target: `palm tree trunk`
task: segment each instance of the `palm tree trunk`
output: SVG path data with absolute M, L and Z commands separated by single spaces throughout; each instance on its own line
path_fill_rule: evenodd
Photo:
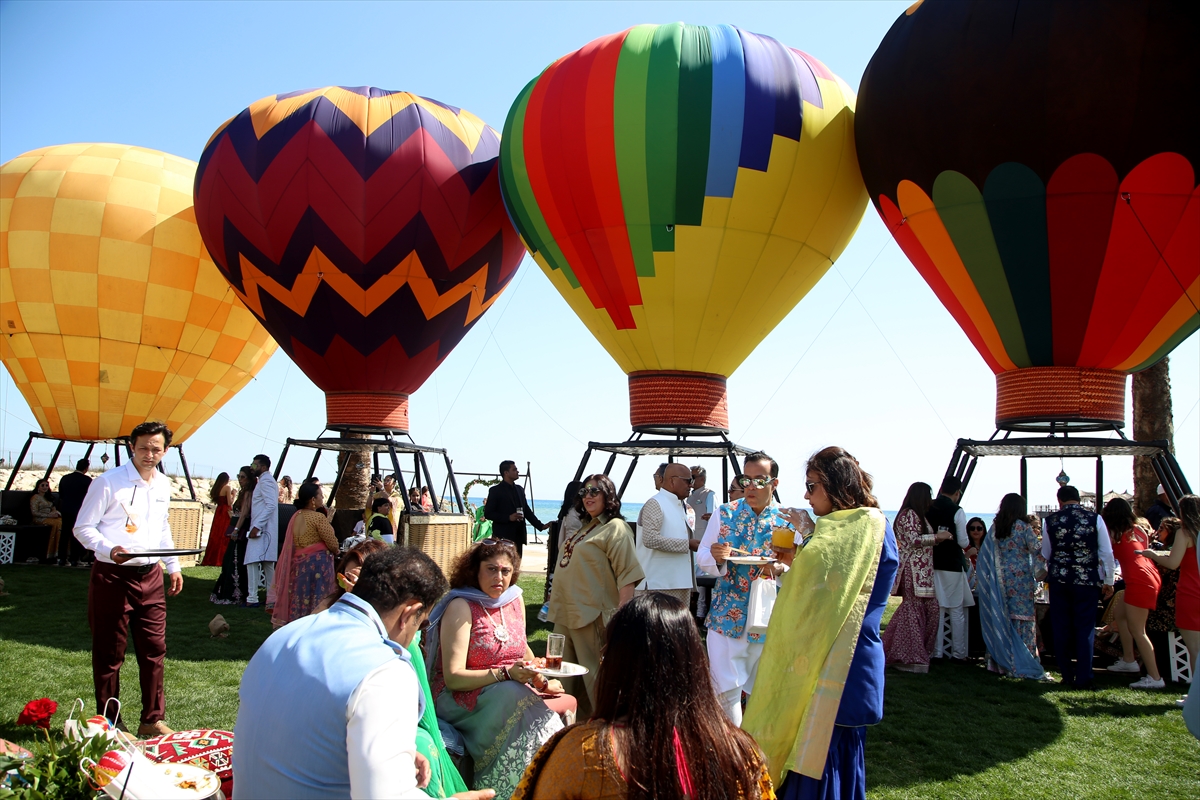
M 1155 365 L 1133 375 L 1132 387 L 1134 439 L 1138 441 L 1165 440 L 1170 444 L 1170 452 L 1174 452 L 1173 435 L 1174 431 L 1169 370 L 1169 357 L 1165 357 Z M 1155 489 L 1159 481 L 1148 457 L 1134 457 L 1134 507 L 1140 515 L 1156 501 Z
M 370 491 L 371 454 L 371 449 L 364 447 L 338 453 L 338 467 L 341 478 L 335 500 L 335 507 L 340 510 L 365 508 Z M 342 439 L 367 439 L 366 434 L 350 433 L 342 433 Z

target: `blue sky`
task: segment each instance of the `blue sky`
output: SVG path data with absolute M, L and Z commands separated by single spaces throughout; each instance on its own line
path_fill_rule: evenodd
M 897 2 L 773 3 L 53 3 L 0 2 L 0 162 L 37 147 L 69 142 L 108 141 L 140 145 L 196 159 L 216 126 L 265 95 L 333 84 L 403 89 L 469 109 L 499 129 L 517 92 L 549 62 L 595 38 L 644 22 L 732 23 L 810 52 L 855 88 L 877 44 L 910 0 Z M 836 265 L 730 379 L 729 394 L 733 440 L 770 451 L 780 461 L 783 502 L 802 505 L 802 466 L 809 453 L 830 443 L 848 448 L 875 477 L 883 506 L 894 509 L 914 479 L 937 484 L 958 437 L 985 438 L 993 432 L 995 378 L 888 235 L 874 210 L 869 207 L 857 235 Z M 587 441 L 621 441 L 629 432 L 626 380 L 528 257 L 511 286 L 411 401 L 414 439 L 448 449 L 460 471 L 491 471 L 502 458 L 531 463 L 538 497 L 554 497 L 573 474 Z M 324 398 L 281 352 L 251 383 L 187 442 L 188 459 L 200 474 L 235 469 L 258 451 L 278 454 L 286 437 L 314 438 L 324 426 Z M 1193 335 L 1171 356 L 1178 457 L 1191 482 L 1200 484 L 1200 337 Z M 964 504 L 974 511 L 993 511 L 1003 493 L 1017 489 L 1016 460 L 983 460 Z M 0 379 L 0 451 L 18 451 L 33 423 L 31 413 L 5 372 Z M 1051 503 L 1058 460 L 1031 465 L 1031 502 Z M 1130 459 L 1106 461 L 1106 489 L 1132 489 Z M 1094 482 L 1092 462 L 1068 460 L 1064 469 L 1089 490 Z M 634 478 L 630 500 L 650 492 L 648 468 Z M 302 475 L 311 455 L 296 455 L 285 471 Z

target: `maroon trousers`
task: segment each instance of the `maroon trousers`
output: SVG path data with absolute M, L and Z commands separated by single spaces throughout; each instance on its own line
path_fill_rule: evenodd
M 124 662 L 128 635 L 131 628 L 138 664 L 143 707 L 140 722 L 151 723 L 164 719 L 165 710 L 164 687 L 164 661 L 166 649 L 166 598 L 162 568 L 157 562 L 147 571 L 97 561 L 93 563 L 89 588 L 89 623 L 92 633 L 92 666 L 98 713 L 104 713 L 107 699 L 120 697 L 120 670 Z

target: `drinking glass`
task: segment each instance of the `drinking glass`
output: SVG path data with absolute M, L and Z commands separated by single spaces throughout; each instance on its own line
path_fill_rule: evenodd
M 556 670 L 561 670 L 565 645 L 565 635 L 552 633 L 548 636 L 546 652 L 546 663 L 547 669 Z

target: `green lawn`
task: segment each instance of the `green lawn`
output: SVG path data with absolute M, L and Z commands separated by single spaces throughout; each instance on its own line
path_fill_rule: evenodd
M 888 672 L 885 721 L 867 735 L 869 798 L 1042 798 L 1197 797 L 1200 793 L 1200 744 L 1188 734 L 1173 703 L 1178 692 L 1138 692 L 1125 688 L 1131 677 L 1099 675 L 1100 692 L 1063 691 L 1052 685 L 998 678 L 979 667 L 944 667 L 923 676 Z M 47 695 L 61 704 L 56 726 L 74 697 L 83 697 L 91 714 L 90 639 L 86 616 L 87 571 L 33 566 L 0 567 L 9 595 L 0 599 L 0 737 L 26 743 L 31 738 L 29 729 L 15 727 L 14 720 L 26 701 Z M 186 569 L 184 593 L 168 600 L 167 723 L 178 729 L 197 727 L 231 728 L 235 720 L 239 677 L 248 659 L 272 629 L 265 612 L 210 605 L 207 598 L 218 571 L 214 568 Z M 527 622 L 535 652 L 544 649 L 546 627 L 535 621 L 542 595 L 540 578 L 522 579 L 527 599 Z M 126 718 L 136 720 L 140 708 L 136 665 L 131 652 L 122 676 L 122 700 L 132 706 Z M 215 613 L 222 613 L 232 626 L 228 639 L 210 639 L 206 625 Z

